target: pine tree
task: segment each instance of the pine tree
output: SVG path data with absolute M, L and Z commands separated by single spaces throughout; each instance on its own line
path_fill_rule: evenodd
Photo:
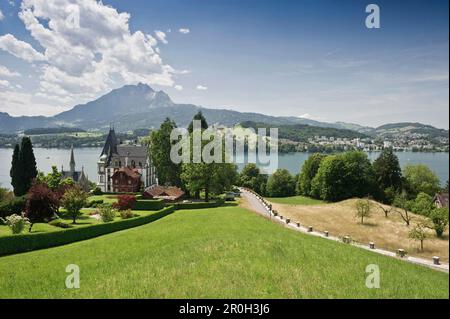
M 26 194 L 30 188 L 33 180 L 38 176 L 36 161 L 31 141 L 29 137 L 22 138 L 21 146 L 17 145 L 15 147 L 12 159 L 12 165 L 10 173 L 11 179 L 11 183 L 14 188 L 14 194 L 17 196 L 22 196 Z
M 36 161 L 31 140 L 29 137 L 23 137 L 20 150 L 20 159 L 22 171 L 23 178 L 22 182 L 23 182 L 24 195 L 28 191 L 31 186 L 33 180 L 37 177 L 38 173 L 37 168 Z
M 192 133 L 193 131 L 193 122 L 194 120 L 198 120 L 201 121 L 201 129 L 204 130 L 208 128 L 208 125 L 206 119 L 203 115 L 201 111 L 199 111 L 193 118 L 193 119 L 189 125 L 188 130 L 189 133 Z
M 20 148 L 18 144 L 16 144 L 13 153 L 11 167 L 10 174 L 11 180 L 11 184 L 13 187 L 15 196 L 21 196 L 19 195 L 20 175 L 20 165 L 19 161 L 20 153 Z

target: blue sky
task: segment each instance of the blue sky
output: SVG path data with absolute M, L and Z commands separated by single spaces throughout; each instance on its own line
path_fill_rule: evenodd
M 449 64 L 448 1 L 385 1 L 265 0 L 185 0 L 119 1 L 105 0 L 96 6 L 89 5 L 92 0 L 25 0 L 21 8 L 19 0 L 0 0 L 0 93 L 0 110 L 15 115 L 51 115 L 94 98 L 126 83 L 144 82 L 159 90 L 165 90 L 176 102 L 276 115 L 301 116 L 323 121 L 343 121 L 375 126 L 390 122 L 419 121 L 448 129 Z M 80 7 L 80 29 L 68 30 L 60 25 L 68 6 L 75 4 Z M 381 13 L 381 29 L 365 28 L 365 6 L 370 3 L 378 3 Z M 131 52 L 124 52 L 117 35 L 126 38 L 124 42 Z M 119 13 L 130 13 L 125 23 Z M 129 62 L 125 57 L 135 54 L 135 61 Z

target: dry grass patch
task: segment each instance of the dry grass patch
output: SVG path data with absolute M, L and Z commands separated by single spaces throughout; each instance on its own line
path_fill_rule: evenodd
M 356 216 L 355 199 L 351 199 L 337 203 L 314 205 L 291 205 L 272 203 L 274 209 L 281 213 L 283 216 L 307 226 L 312 225 L 315 230 L 322 231 L 328 230 L 332 236 L 342 236 L 349 235 L 354 240 L 363 243 L 375 242 L 376 247 L 394 251 L 400 248 L 405 249 L 409 255 L 427 258 L 431 258 L 438 255 L 444 263 L 449 261 L 449 242 L 448 229 L 441 240 L 437 238 L 434 231 L 428 231 L 428 237 L 424 243 L 424 250 L 420 252 L 420 242 L 408 238 L 409 231 L 418 223 L 425 220 L 422 216 L 411 213 L 412 219 L 411 224 L 408 228 L 405 223 L 398 214 L 392 211 L 387 219 L 376 202 L 373 202 L 371 216 L 364 219 L 364 224 L 360 224 L 359 220 Z

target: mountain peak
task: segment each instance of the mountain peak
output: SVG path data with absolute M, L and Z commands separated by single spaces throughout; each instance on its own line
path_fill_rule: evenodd
M 93 101 L 79 105 L 68 111 L 59 114 L 55 116 L 58 120 L 69 120 L 75 123 L 80 122 L 86 119 L 99 118 L 103 120 L 112 120 L 119 115 L 124 115 L 147 112 L 155 108 L 174 106 L 174 103 L 166 93 L 162 91 L 156 91 L 148 85 L 143 83 L 128 85 L 115 89 Z

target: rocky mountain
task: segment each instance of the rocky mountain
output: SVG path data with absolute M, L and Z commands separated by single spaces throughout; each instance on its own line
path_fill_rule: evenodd
M 0 133 L 12 133 L 34 128 L 65 127 L 76 127 L 88 130 L 107 130 L 113 121 L 117 131 L 128 131 L 143 128 L 157 128 L 165 118 L 169 117 L 182 127 L 188 125 L 195 113 L 201 110 L 207 119 L 209 123 L 218 123 L 229 126 L 248 121 L 259 123 L 270 123 L 270 125 L 287 125 L 302 124 L 317 127 L 351 130 L 368 135 L 377 136 L 388 136 L 395 133 L 404 132 L 427 132 L 434 135 L 448 135 L 448 131 L 417 123 L 401 123 L 385 125 L 378 128 L 372 128 L 350 123 L 339 122 L 333 123 L 322 122 L 296 117 L 284 117 L 272 116 L 256 113 L 248 113 L 231 110 L 205 108 L 190 104 L 175 104 L 164 91 L 156 91 L 144 84 L 129 85 L 113 90 L 93 101 L 83 104 L 77 105 L 70 110 L 63 112 L 52 117 L 36 116 L 13 117 L 6 113 L 0 112 Z

